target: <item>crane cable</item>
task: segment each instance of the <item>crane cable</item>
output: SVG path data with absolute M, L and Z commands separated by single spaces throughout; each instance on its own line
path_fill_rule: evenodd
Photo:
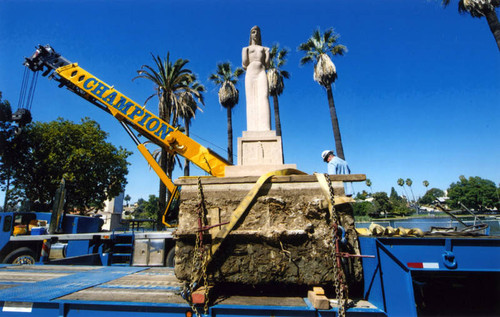
M 36 88 L 38 77 L 38 72 L 34 72 L 30 79 L 29 69 L 25 68 L 21 85 L 20 93 L 18 103 L 18 108 L 23 108 L 29 110 L 31 110 L 34 94 Z

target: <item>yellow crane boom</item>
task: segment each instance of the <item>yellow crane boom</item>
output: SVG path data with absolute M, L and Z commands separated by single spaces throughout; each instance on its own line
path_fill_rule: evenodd
M 130 129 L 131 127 L 140 134 L 171 153 L 178 154 L 186 158 L 206 172 L 213 176 L 224 177 L 226 166 L 231 165 L 227 161 L 209 149 L 201 145 L 145 108 L 145 106 L 141 106 L 114 88 L 82 68 L 76 63 L 72 63 L 58 53 L 49 45 L 42 46 L 40 45 L 31 57 L 25 59 L 24 65 L 34 72 L 43 71 L 43 75 L 58 81 L 60 87 L 64 86 L 73 92 L 114 116 L 122 125 L 135 142 L 139 150 L 172 194 L 162 221 L 166 224 L 165 215 L 172 203 L 179 198 L 179 191 L 154 159 L 146 147 Z

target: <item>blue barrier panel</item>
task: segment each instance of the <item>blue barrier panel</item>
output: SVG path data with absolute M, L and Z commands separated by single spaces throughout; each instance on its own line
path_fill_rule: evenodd
M 133 267 L 103 267 L 83 272 L 75 273 L 60 277 L 34 283 L 27 283 L 18 286 L 0 290 L 0 299 L 3 301 L 28 302 L 46 302 L 65 295 L 87 288 L 113 280 L 132 273 L 138 272 L 147 268 Z

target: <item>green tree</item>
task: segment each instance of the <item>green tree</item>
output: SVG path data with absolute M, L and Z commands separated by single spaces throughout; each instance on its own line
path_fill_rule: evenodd
M 354 198 L 357 200 L 364 200 L 368 198 L 368 193 L 364 190 L 362 191 L 357 193 L 356 197 Z
M 395 214 L 402 215 L 400 216 L 405 216 L 411 214 L 414 209 L 410 209 L 405 202 L 401 200 L 402 201 L 391 201 L 392 211 Z
M 391 187 L 391 189 L 390 196 L 389 196 L 391 201 L 403 201 L 403 200 L 398 194 L 394 187 Z
M 12 110 L 10 104 L 10 102 L 6 100 L 2 100 L 2 93 L 0 90 L 0 154 L 4 154 L 3 153 L 6 147 L 6 143 L 9 136 L 8 129 L 10 128 L 12 120 Z
M 131 199 L 131 198 L 128 194 L 126 195 L 125 195 L 124 199 L 127 204 L 128 207 L 129 205 L 129 203 Z
M 12 110 L 9 101 L 2 99 L 2 94 L 0 91 L 0 187 L 5 193 L 3 208 L 5 211 L 12 210 L 18 203 L 22 201 L 22 192 L 12 186 L 16 181 L 16 170 L 21 169 L 24 161 L 23 157 L 26 153 L 25 128 L 18 130 L 12 119 Z
M 152 55 L 154 62 L 154 66 L 142 65 L 140 70 L 137 71 L 138 75 L 133 79 L 141 78 L 149 80 L 154 84 L 155 92 L 146 99 L 145 104 L 153 97 L 158 97 L 159 117 L 170 124 L 175 127 L 178 125 L 178 119 L 183 110 L 182 109 L 184 105 L 181 101 L 180 95 L 184 92 L 195 94 L 199 93 L 193 89 L 192 84 L 196 80 L 191 70 L 184 67 L 190 60 L 182 59 L 178 59 L 174 62 L 171 61 L 169 52 L 167 52 L 167 56 L 164 60 L 157 56 Z M 169 178 L 172 178 L 172 174 L 175 166 L 175 155 L 162 148 L 159 159 L 161 167 Z M 166 185 L 160 180 L 159 187 L 158 212 L 156 220 L 159 226 L 161 223 L 162 211 L 166 210 L 167 198 L 167 192 Z
M 300 60 L 301 66 L 314 61 L 314 80 L 326 89 L 328 100 L 334 136 L 337 155 L 340 159 L 345 159 L 339 125 L 331 86 L 337 78 L 336 68 L 329 55 L 342 55 L 347 52 L 347 48 L 343 45 L 337 43 L 340 36 L 331 29 L 326 30 L 322 35 L 318 28 L 307 41 L 299 45 L 298 50 L 303 51 L 306 55 Z
M 0 186 L 5 192 L 5 198 L 3 207 L 6 211 L 9 198 L 9 193 L 12 176 L 12 163 L 14 160 L 12 156 L 16 153 L 11 152 L 11 144 L 14 137 L 14 128 L 12 124 L 12 110 L 9 101 L 5 100 L 2 100 L 2 92 L 0 92 Z
M 496 195 L 497 189 L 496 184 L 489 180 L 478 177 L 469 177 L 468 179 L 463 175 L 459 177 L 459 182 L 452 183 L 448 189 L 448 199 L 447 204 L 452 208 L 461 208 L 460 203 L 466 206 L 467 208 L 479 211 L 489 209 L 500 205 Z
M 135 219 L 151 219 L 155 220 L 159 212 L 158 205 L 158 197 L 154 195 L 150 195 L 147 201 L 142 198 L 138 199 L 137 206 L 134 211 L 134 215 Z M 154 227 L 154 223 L 144 223 L 142 227 L 149 228 Z
M 159 210 L 158 209 L 158 202 L 157 204 L 158 199 L 159 198 L 154 195 L 149 195 L 149 199 L 144 204 L 144 211 L 143 216 L 147 219 L 154 219 L 156 214 L 158 214 Z
M 379 214 L 383 212 L 385 214 L 392 212 L 392 205 L 390 202 L 389 198 L 385 192 L 377 192 L 372 195 L 374 199 L 374 204 Z
M 376 208 L 372 202 L 364 201 L 360 202 L 357 202 L 353 204 L 353 212 L 355 216 L 367 216 L 372 215 L 376 213 Z
M 426 180 L 423 181 L 423 186 L 427 188 L 429 186 L 429 182 Z
M 270 66 L 267 72 L 267 75 L 269 87 L 269 95 L 273 97 L 274 112 L 276 133 L 278 136 L 282 136 L 279 108 L 278 96 L 282 94 L 284 89 L 284 78 L 289 79 L 291 75 L 286 71 L 281 68 L 286 64 L 286 57 L 289 51 L 287 48 L 280 49 L 278 44 L 276 44 L 271 47 L 270 52 Z
M 230 62 L 218 63 L 216 72 L 209 76 L 209 80 L 220 87 L 218 92 L 219 102 L 226 109 L 227 113 L 228 154 L 228 162 L 233 165 L 233 140 L 232 117 L 232 110 L 239 101 L 239 92 L 236 86 L 240 76 L 244 73 L 243 69 L 239 67 L 232 71 Z
M 136 206 L 133 211 L 134 217 L 139 217 L 137 216 L 144 212 L 144 206 L 145 200 L 143 198 L 139 198 L 136 203 Z
M 458 9 L 461 14 L 468 12 L 472 17 L 477 18 L 485 17 L 489 26 L 490 30 L 494 37 L 498 48 L 500 51 L 500 24 L 495 10 L 500 6 L 500 0 L 458 0 Z M 442 0 L 442 4 L 446 7 L 450 4 L 450 0 Z
M 26 128 L 26 137 L 28 148 L 23 159 L 23 164 L 20 168 L 16 168 L 16 186 L 30 202 L 36 202 L 33 208 L 39 211 L 48 211 L 52 206 L 53 198 L 62 178 L 66 180 L 66 211 L 75 208 L 83 212 L 102 208 L 105 200 L 115 197 L 123 191 L 126 184 L 127 167 L 128 163 L 126 159 L 131 153 L 120 147 L 119 149 L 106 141 L 107 133 L 101 130 L 99 126 L 95 121 L 85 118 L 78 124 L 62 119 L 46 123 L 35 122 Z
M 432 188 L 428 190 L 427 190 L 423 197 L 420 200 L 419 198 L 419 203 L 422 204 L 427 204 L 425 205 L 431 204 L 439 197 L 444 197 L 445 195 L 444 191 L 440 189 L 436 188 Z
M 411 211 L 408 207 L 406 201 L 401 198 L 398 194 L 394 187 L 391 187 L 391 193 L 390 191 L 389 201 L 392 207 L 392 212 L 402 215 L 406 215 L 410 213 Z

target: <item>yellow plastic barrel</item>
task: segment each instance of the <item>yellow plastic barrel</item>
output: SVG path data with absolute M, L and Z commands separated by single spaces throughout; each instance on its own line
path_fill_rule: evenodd
M 14 227 L 13 234 L 14 236 L 27 234 L 27 229 L 26 225 L 17 225 L 15 226 Z

